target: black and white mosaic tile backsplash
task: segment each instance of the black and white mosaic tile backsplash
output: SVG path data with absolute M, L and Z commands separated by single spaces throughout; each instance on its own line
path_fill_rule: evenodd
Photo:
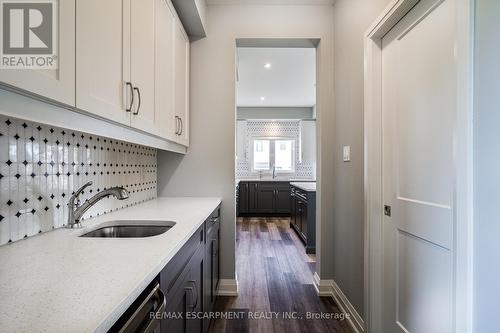
M 157 194 L 157 153 L 156 149 L 88 134 L 17 119 L 0 115 L 0 245 L 28 237 L 66 225 L 68 216 L 68 201 L 72 193 L 88 181 L 93 181 L 93 185 L 81 195 L 82 202 L 102 190 L 115 186 L 122 186 L 129 191 L 129 198 L 122 201 L 111 198 L 104 199 L 99 202 L 85 214 L 84 218 L 100 215 L 155 198 Z

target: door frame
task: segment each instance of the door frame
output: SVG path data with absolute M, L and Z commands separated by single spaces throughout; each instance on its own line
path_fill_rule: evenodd
M 374 333 L 382 333 L 382 307 L 383 303 L 382 286 L 383 279 L 382 268 L 383 253 L 382 248 L 383 197 L 382 178 L 382 39 L 420 0 L 393 0 L 369 28 L 364 37 L 364 104 L 364 216 L 365 244 L 364 309 L 366 326 L 364 331 Z M 454 0 L 456 4 L 455 19 L 456 34 L 455 49 L 455 62 L 457 70 L 457 114 L 454 126 L 454 158 L 455 162 L 454 203 L 453 279 L 454 298 L 453 302 L 453 332 L 472 333 L 472 306 L 473 194 L 473 70 L 474 10 L 475 0 Z

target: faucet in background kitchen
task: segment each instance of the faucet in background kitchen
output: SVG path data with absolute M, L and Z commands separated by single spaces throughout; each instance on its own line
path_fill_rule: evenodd
M 84 189 L 92 185 L 93 184 L 92 180 L 84 185 L 73 194 L 70 199 L 68 204 L 69 208 L 69 214 L 67 227 L 70 228 L 81 227 L 80 219 L 87 210 L 95 204 L 102 199 L 111 195 L 115 197 L 119 200 L 123 200 L 128 198 L 129 194 L 127 190 L 122 187 L 115 187 L 104 190 L 98 193 L 89 199 L 80 206 L 78 197 L 82 193 Z

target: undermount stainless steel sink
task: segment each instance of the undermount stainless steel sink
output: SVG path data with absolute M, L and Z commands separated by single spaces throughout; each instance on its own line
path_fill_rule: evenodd
M 156 236 L 164 233 L 170 229 L 175 225 L 175 222 L 169 221 L 127 221 L 111 221 L 99 225 L 91 231 L 84 233 L 79 237 L 108 238 L 142 238 Z

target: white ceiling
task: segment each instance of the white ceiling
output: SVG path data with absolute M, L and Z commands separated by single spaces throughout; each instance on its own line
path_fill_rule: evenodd
M 316 95 L 316 64 L 315 48 L 238 48 L 238 60 L 237 106 L 244 107 L 310 107 L 315 105 Z M 271 68 L 265 68 L 265 64 L 271 64 Z
M 335 2 L 335 0 L 206 0 L 207 5 L 333 5 Z

